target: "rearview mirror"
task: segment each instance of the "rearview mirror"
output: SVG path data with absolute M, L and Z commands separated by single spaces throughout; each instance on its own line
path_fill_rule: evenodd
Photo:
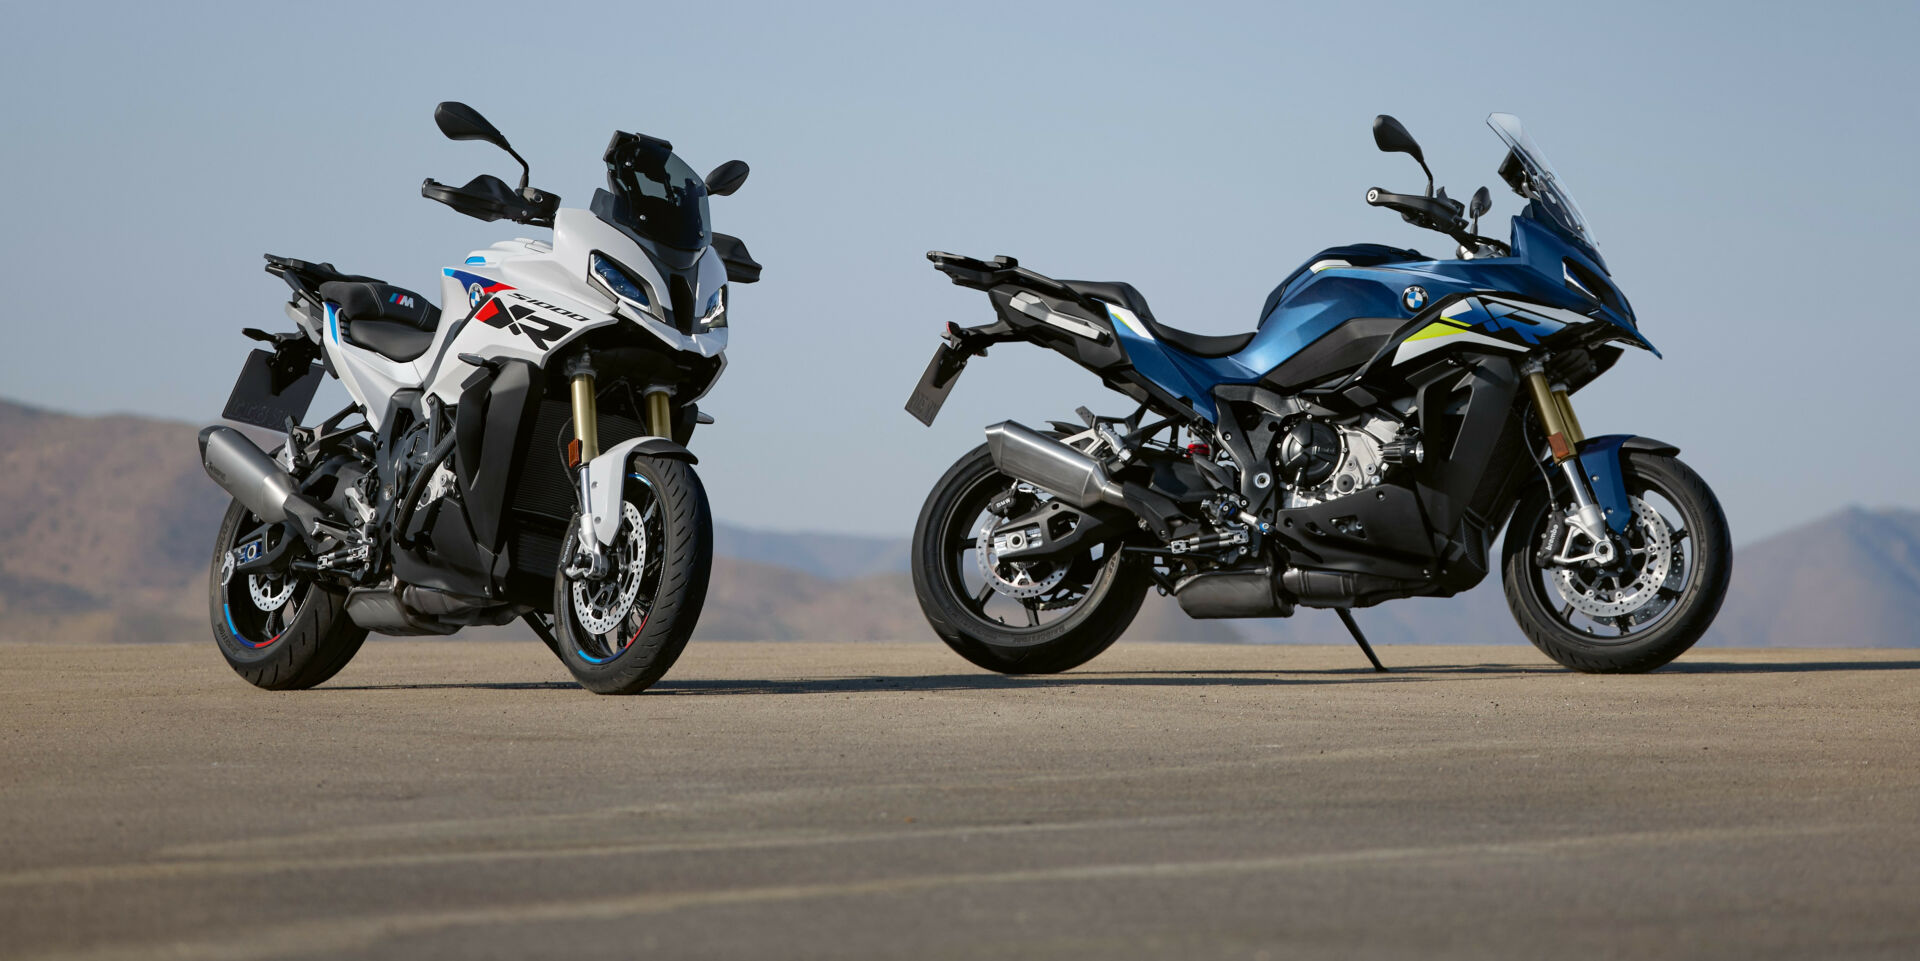
M 1421 148 L 1401 123 L 1391 116 L 1383 114 L 1376 116 L 1373 125 L 1373 134 L 1377 148 L 1383 152 L 1397 152 L 1409 154 L 1424 166 L 1423 154 Z
M 436 123 L 443 135 L 452 140 L 482 140 L 506 150 L 511 150 L 504 135 L 476 110 L 462 103 L 449 101 L 437 105 L 434 116 Z
M 1401 123 L 1391 116 L 1383 114 L 1376 116 L 1373 125 L 1373 135 L 1378 149 L 1384 152 L 1398 152 L 1408 154 L 1420 164 L 1429 181 L 1427 191 L 1428 196 L 1433 196 L 1433 176 L 1426 164 L 1420 147 Z
M 713 169 L 705 178 L 705 184 L 709 194 L 720 196 L 728 196 L 737 191 L 745 182 L 750 171 L 749 165 L 739 160 L 730 160 Z
M 1472 195 L 1469 207 L 1469 214 L 1471 218 L 1476 219 L 1488 212 L 1491 207 L 1490 193 L 1487 187 L 1483 186 Z
M 502 133 L 477 111 L 463 103 L 450 101 L 438 103 L 435 110 L 435 121 L 443 135 L 452 140 L 480 140 L 491 144 L 507 152 L 523 168 L 518 190 L 524 193 L 529 185 L 530 170 L 526 161 L 513 150 Z

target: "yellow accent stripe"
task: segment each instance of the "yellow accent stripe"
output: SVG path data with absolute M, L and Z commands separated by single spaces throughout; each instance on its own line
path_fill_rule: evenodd
M 1464 332 L 1464 328 L 1449 324 L 1436 322 L 1430 324 L 1407 338 L 1407 342 L 1448 336 Z

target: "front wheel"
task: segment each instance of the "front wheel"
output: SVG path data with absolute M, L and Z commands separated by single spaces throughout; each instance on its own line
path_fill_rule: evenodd
M 1144 564 L 1122 552 L 1117 542 L 1094 544 L 1076 553 L 1036 561 L 1012 562 L 995 557 L 991 531 L 1006 521 L 1041 509 L 1052 497 L 997 470 L 984 444 L 956 463 L 937 484 L 917 521 L 912 554 L 912 578 L 919 604 L 936 634 L 961 656 L 978 666 L 1006 674 L 1056 673 L 1081 665 L 1108 648 L 1134 619 L 1151 584 Z
M 612 545 L 603 547 L 606 563 L 601 576 L 570 576 L 565 562 L 555 576 L 554 619 L 561 658 L 578 683 L 597 694 L 639 694 L 662 677 L 682 652 L 695 627 L 706 596 L 712 556 L 712 523 L 706 494 L 692 466 L 682 461 L 638 456 L 629 465 L 624 486 L 621 523 Z M 579 521 L 574 518 L 562 558 L 578 555 Z
M 1529 641 L 1559 664 L 1587 673 L 1640 673 L 1658 669 L 1689 649 L 1707 630 L 1719 609 L 1729 584 L 1732 556 L 1728 527 L 1718 501 L 1702 479 L 1677 458 L 1630 451 L 1623 455 L 1623 468 L 1633 516 L 1621 541 L 1623 558 L 1603 568 L 1581 563 L 1541 567 L 1537 559 L 1550 538 L 1550 515 L 1557 510 L 1544 488 L 1532 488 L 1515 511 L 1503 544 L 1503 579 L 1510 609 Z

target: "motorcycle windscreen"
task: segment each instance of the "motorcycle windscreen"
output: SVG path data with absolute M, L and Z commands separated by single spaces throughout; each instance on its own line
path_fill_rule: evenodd
M 253 350 L 245 363 L 222 413 L 222 418 L 278 432 L 286 431 L 289 421 L 298 426 L 305 418 L 324 372 L 322 367 L 309 363 L 304 369 L 276 361 L 276 354 L 265 350 Z

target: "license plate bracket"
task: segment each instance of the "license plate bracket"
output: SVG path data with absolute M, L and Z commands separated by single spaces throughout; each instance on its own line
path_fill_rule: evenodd
M 940 344 L 904 408 L 925 426 L 931 426 L 972 354 L 947 343 Z
M 324 372 L 323 368 L 310 362 L 303 368 L 279 361 L 273 351 L 253 350 L 243 366 L 221 415 L 226 419 L 278 432 L 285 432 L 289 418 L 297 425 L 304 420 Z

